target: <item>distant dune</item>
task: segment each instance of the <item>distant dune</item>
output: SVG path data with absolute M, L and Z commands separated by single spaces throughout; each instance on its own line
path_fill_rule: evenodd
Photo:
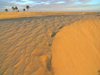
M 49 16 L 53 16 L 58 15 L 56 16 L 63 15 L 100 15 L 100 12 L 0 12 L 0 19 L 11 19 L 18 18 L 31 17 L 36 17 Z
M 94 19 L 90 20 L 82 20 L 74 23 L 61 29 L 60 32 L 57 33 L 54 39 L 52 47 L 52 66 L 54 71 L 54 75 L 99 75 L 100 73 L 100 19 Z

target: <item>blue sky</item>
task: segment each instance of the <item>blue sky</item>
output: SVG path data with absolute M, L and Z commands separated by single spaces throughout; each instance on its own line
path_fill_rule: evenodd
M 0 0 L 0 12 L 5 12 L 3 11 L 7 8 L 9 12 L 13 12 L 12 11 L 11 7 L 13 6 L 17 6 L 20 12 L 21 11 L 28 5 L 30 6 L 29 12 L 30 10 L 30 12 L 39 11 L 74 11 L 89 12 L 100 12 L 100 0 Z

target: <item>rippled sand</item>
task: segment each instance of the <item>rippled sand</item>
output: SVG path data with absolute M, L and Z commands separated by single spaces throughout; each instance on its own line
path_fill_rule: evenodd
M 53 38 L 55 37 L 56 33 L 58 33 L 60 29 L 61 29 L 65 26 L 72 24 L 72 23 L 80 20 L 92 19 L 100 18 L 99 16 L 89 15 L 67 15 L 65 16 L 52 16 L 46 17 L 30 18 L 14 19 L 4 20 L 0 20 L 0 75 L 53 75 L 53 70 L 51 66 L 52 54 L 51 49 Z

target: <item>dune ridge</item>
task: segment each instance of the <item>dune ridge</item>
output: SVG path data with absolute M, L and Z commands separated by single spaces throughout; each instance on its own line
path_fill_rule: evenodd
M 91 20 L 83 20 L 76 22 L 75 22 L 72 24 L 61 29 L 59 33 L 57 33 L 54 39 L 52 47 L 52 66 L 54 71 L 54 75 L 98 75 L 100 74 L 99 70 L 100 72 L 100 19 L 92 19 L 91 17 Z

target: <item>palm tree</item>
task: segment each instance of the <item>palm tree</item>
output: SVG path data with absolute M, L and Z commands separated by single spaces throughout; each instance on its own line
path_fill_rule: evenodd
M 14 13 L 15 8 L 13 6 L 12 9 Z
M 31 8 L 27 5 L 26 8 L 28 13 L 28 9 Z
M 8 12 L 8 9 L 5 9 L 5 12 Z
M 22 10 L 25 11 L 25 9 Z
M 18 9 L 16 5 L 15 7 L 16 13 Z
M 25 11 L 25 9 L 22 10 Z

